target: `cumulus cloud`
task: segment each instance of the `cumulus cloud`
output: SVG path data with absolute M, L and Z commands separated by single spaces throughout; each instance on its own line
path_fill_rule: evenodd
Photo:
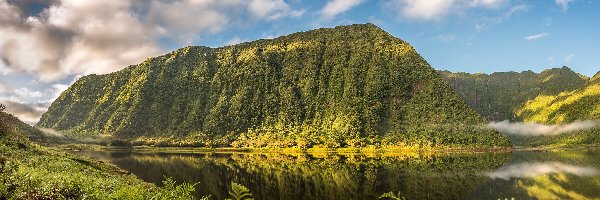
M 363 0 L 330 0 L 326 4 L 321 11 L 321 16 L 324 18 L 329 19 L 334 17 L 349 10 L 363 2 Z
M 439 20 L 451 14 L 458 14 L 463 13 L 468 10 L 479 8 L 491 9 L 495 9 L 499 8 L 507 2 L 506 0 L 429 0 L 425 1 L 421 0 L 392 0 L 386 5 L 389 7 L 400 11 L 400 16 L 407 19 L 427 21 L 432 20 Z
M 0 80 L 0 94 L 9 97 L 13 99 L 28 99 L 41 98 L 44 94 L 42 91 L 32 90 L 26 87 L 14 88 L 10 86 L 4 82 Z
M 531 35 L 525 37 L 524 39 L 528 41 L 532 41 L 540 39 L 545 37 L 549 35 L 548 33 L 541 33 L 537 34 Z
M 251 0 L 248 5 L 249 11 L 255 16 L 262 19 L 273 20 L 288 16 L 297 17 L 302 16 L 305 11 L 301 9 L 302 10 L 294 10 L 290 9 L 289 5 L 282 0 Z M 242 1 L 245 2 L 247 1 Z
M 559 6 L 560 6 L 562 11 L 565 12 L 568 10 L 569 6 L 569 4 L 573 3 L 576 0 L 555 0 L 555 4 Z
M 36 74 L 41 80 L 48 81 L 59 79 L 71 74 L 108 73 L 119 69 L 129 64 L 138 62 L 149 56 L 155 55 L 161 52 L 144 26 L 130 10 L 131 3 L 127 1 L 91 1 L 63 0 L 43 10 L 39 15 L 31 16 L 17 4 L 13 5 L 5 1 L 0 1 L 0 20 L 0 32 L 3 36 L 0 40 L 0 55 L 5 65 L 14 70 Z
M 512 135 L 529 136 L 556 135 L 568 132 L 586 130 L 594 128 L 598 126 L 598 122 L 589 120 L 581 121 L 577 121 L 567 124 L 547 125 L 535 123 L 528 123 L 518 122 L 512 123 L 507 120 L 500 122 L 490 122 L 486 127 L 497 130 L 503 133 Z
M 25 103 L 14 101 L 7 99 L 0 99 L 0 103 L 6 106 L 6 108 L 5 112 L 10 113 L 14 115 L 21 120 L 29 124 L 35 124 L 46 110 L 43 106 L 45 105 L 30 105 Z
M 13 114 L 22 120 L 30 124 L 35 124 L 55 99 L 73 83 L 82 76 L 75 76 L 73 80 L 70 84 L 58 84 L 60 83 L 51 84 L 48 88 L 40 90 L 35 90 L 25 87 L 14 88 L 11 86 L 0 80 L 0 103 L 1 103 L 7 106 L 6 112 Z
M 14 71 L 26 72 L 37 75 L 43 81 L 51 82 L 71 75 L 96 73 L 101 74 L 112 72 L 129 65 L 138 63 L 146 58 L 164 53 L 164 49 L 159 45 L 159 41 L 166 39 L 177 41 L 181 45 L 188 45 L 198 40 L 201 35 L 219 32 L 232 25 L 243 25 L 247 22 L 262 20 L 270 21 L 286 17 L 298 17 L 303 15 L 304 10 L 295 10 L 282 0 L 207 0 L 141 1 L 129 0 L 103 1 L 59 0 L 52 1 L 28 0 L 11 1 L 0 0 L 0 63 L 0 74 L 7 74 Z M 39 12 L 33 12 L 27 9 L 30 3 L 43 4 Z
M 583 177 L 596 176 L 600 174 L 600 170 L 594 167 L 584 167 L 567 164 L 556 162 L 550 162 L 546 163 L 540 162 L 533 163 L 525 162 L 523 163 L 518 163 L 503 167 L 498 170 L 494 172 L 488 173 L 487 176 L 494 179 L 498 178 L 501 179 L 508 180 L 512 178 L 517 178 L 534 177 L 547 174 L 561 174 L 565 173 Z

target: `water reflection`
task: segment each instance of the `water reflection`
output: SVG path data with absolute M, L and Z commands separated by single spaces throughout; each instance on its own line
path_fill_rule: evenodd
M 529 163 L 526 162 L 513 164 L 502 168 L 494 172 L 487 174 L 491 178 L 498 178 L 506 180 L 513 178 L 518 178 L 535 177 L 547 174 L 572 174 L 578 176 L 597 176 L 600 172 L 599 168 L 591 167 L 583 167 L 567 164 L 557 162 L 541 163 Z
M 160 184 L 164 177 L 170 177 L 179 182 L 197 183 L 197 196 L 211 195 L 216 199 L 226 199 L 229 185 L 232 181 L 240 183 L 249 187 L 256 199 L 377 199 L 381 194 L 389 192 L 399 193 L 407 199 L 590 199 L 600 199 L 600 150 L 569 150 L 549 152 L 529 151 L 517 151 L 510 153 L 442 154 L 407 154 L 385 155 L 353 154 L 342 155 L 336 154 L 259 154 L 237 153 L 203 153 L 199 154 L 181 153 L 99 152 L 81 152 L 77 153 L 115 164 L 122 168 L 130 171 L 146 181 Z
M 384 193 L 392 191 L 397 192 L 408 199 L 463 199 L 489 178 L 480 174 L 486 171 L 494 171 L 510 160 L 511 153 L 445 154 L 434 155 L 428 154 L 369 155 L 359 154 L 340 155 L 334 154 L 233 154 L 229 153 L 201 154 L 167 154 L 120 152 L 81 152 L 91 157 L 113 163 L 132 172 L 146 181 L 160 183 L 164 176 L 171 177 L 175 180 L 193 183 L 200 182 L 197 186 L 198 196 L 211 194 L 215 200 L 227 198 L 227 190 L 231 180 L 248 186 L 257 199 L 375 199 Z
M 532 152 L 526 151 L 518 152 L 514 152 L 513 157 L 510 162 L 503 167 L 495 171 L 485 174 L 492 179 L 479 186 L 471 195 L 469 199 L 509 199 L 513 198 L 518 199 L 600 199 L 600 151 L 593 149 L 586 150 L 563 150 L 544 152 Z

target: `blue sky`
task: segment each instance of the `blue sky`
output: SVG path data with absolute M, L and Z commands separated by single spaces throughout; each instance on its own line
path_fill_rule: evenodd
M 373 23 L 394 35 L 411 43 L 434 68 L 455 71 L 492 73 L 498 71 L 518 71 L 531 70 L 538 72 L 551 67 L 567 66 L 584 75 L 591 76 L 600 70 L 600 13 L 600 2 L 588 0 L 368 0 L 176 0 L 143 1 L 133 0 L 107 1 L 52 0 L 0 0 L 0 102 L 9 105 L 9 111 L 28 122 L 34 123 L 56 97 L 75 80 L 82 75 L 108 73 L 185 46 L 194 45 L 216 47 L 264 38 L 272 38 L 300 31 L 358 23 Z

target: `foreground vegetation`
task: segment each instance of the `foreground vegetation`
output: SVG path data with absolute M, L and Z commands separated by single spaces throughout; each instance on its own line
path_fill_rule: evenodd
M 21 132 L 34 131 L 32 127 L 16 126 L 13 122 L 23 123 L 11 115 L 0 111 L 0 199 L 193 199 L 194 186 L 189 184 L 176 185 L 172 180 L 165 180 L 164 186 L 160 188 L 153 184 L 146 183 L 127 172 L 112 165 L 73 155 L 51 148 L 44 147 L 31 143 L 23 136 Z
M 450 147 L 508 147 L 511 143 L 498 132 L 474 127 L 486 120 L 470 109 L 430 65 L 406 42 L 393 36 L 372 24 L 363 24 L 320 29 L 293 34 L 270 40 L 262 40 L 218 48 L 198 47 L 187 47 L 107 75 L 90 75 L 81 78 L 62 94 L 42 117 L 38 126 L 74 133 L 74 135 L 100 136 L 105 135 L 145 144 L 167 144 L 201 146 L 224 146 L 261 148 L 266 146 L 308 148 L 318 146 L 333 148 L 395 145 L 401 147 L 439 146 Z M 167 141 L 161 138 L 175 138 Z

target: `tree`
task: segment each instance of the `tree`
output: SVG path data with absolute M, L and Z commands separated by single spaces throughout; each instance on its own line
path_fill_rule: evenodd
M 0 104 L 0 112 L 3 112 L 4 111 L 6 107 L 2 104 Z

